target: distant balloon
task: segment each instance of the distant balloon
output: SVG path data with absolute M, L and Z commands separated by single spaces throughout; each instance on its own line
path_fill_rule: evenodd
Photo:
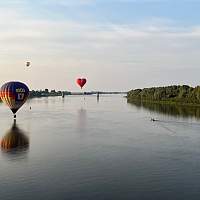
M 84 78 L 78 78 L 76 82 L 77 82 L 77 83 L 81 88 L 81 90 L 86 83 L 88 81 Z
M 26 66 L 29 67 L 31 63 L 28 61 L 27 63 L 26 61 Z
M 3 85 L 0 90 L 0 96 L 3 102 L 6 103 L 13 113 L 14 115 L 14 117 L 16 117 L 15 114 L 18 110 L 26 101 L 29 95 L 29 90 L 27 86 L 23 83 L 19 82 L 8 82 Z

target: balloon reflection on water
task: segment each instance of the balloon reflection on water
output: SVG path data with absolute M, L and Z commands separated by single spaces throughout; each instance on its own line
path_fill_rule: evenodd
M 1 150 L 4 152 L 13 152 L 26 151 L 29 147 L 29 139 L 23 130 L 20 129 L 17 125 L 15 119 L 14 122 L 10 130 L 9 129 L 3 138 L 2 137 L 1 144 Z
M 83 133 L 84 132 L 86 131 L 87 121 L 87 111 L 84 109 L 82 108 L 78 110 L 78 119 L 77 123 L 78 121 L 77 126 L 79 131 Z

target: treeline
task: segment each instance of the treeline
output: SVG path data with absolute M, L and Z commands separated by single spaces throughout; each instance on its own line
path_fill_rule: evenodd
M 200 86 L 195 87 L 191 87 L 187 85 L 181 85 L 183 86 L 177 85 L 179 86 L 174 85 L 173 86 L 161 87 L 154 87 L 150 88 L 138 89 L 132 90 L 127 93 L 127 98 L 129 102 L 135 101 L 137 100 L 142 101 L 161 102 L 175 102 L 189 104 L 200 104 Z
M 30 91 L 29 98 L 40 97 L 56 96 L 62 96 L 62 94 L 67 95 L 71 94 L 71 92 L 65 91 L 60 91 L 52 90 L 50 91 L 47 89 L 43 90 L 36 90 L 36 91 L 34 90 Z

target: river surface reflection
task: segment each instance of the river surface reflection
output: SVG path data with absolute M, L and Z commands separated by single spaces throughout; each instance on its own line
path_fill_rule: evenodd
M 0 192 L 2 200 L 31 200 L 40 199 L 61 200 L 108 200 L 112 199 L 121 200 L 131 200 L 135 199 L 142 200 L 156 199 L 195 200 L 200 198 L 200 135 L 199 108 L 144 104 L 128 104 L 126 98 L 117 95 L 105 96 L 101 95 L 98 103 L 96 94 L 95 96 L 73 96 L 41 98 L 29 100 L 18 113 L 17 122 L 13 124 L 12 115 L 5 105 L 0 104 L 0 136 L 1 140 L 0 167 Z M 150 121 L 152 117 L 159 120 L 154 122 Z
M 22 159 L 22 155 L 26 154 L 28 152 L 29 146 L 29 139 L 25 132 L 21 129 L 20 129 L 16 123 L 16 120 L 14 120 L 12 127 L 8 130 L 1 140 L 1 147 L 2 153 L 4 153 L 6 155 L 14 158 L 18 156 L 19 158 L 19 155 Z
M 187 118 L 192 117 L 199 119 L 200 119 L 200 106 L 192 106 L 190 105 L 188 106 L 176 104 L 167 104 L 148 102 L 137 101 L 129 103 L 139 108 L 143 108 L 147 110 L 159 113 L 166 115 L 169 115 L 179 117 L 183 117 Z

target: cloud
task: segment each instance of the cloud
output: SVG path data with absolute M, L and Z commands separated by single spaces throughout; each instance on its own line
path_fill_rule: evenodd
M 190 68 L 196 68 L 200 64 L 198 52 L 200 51 L 200 25 L 184 27 L 174 22 L 164 19 L 151 19 L 147 21 L 138 23 L 130 24 L 109 23 L 105 24 L 95 23 L 84 23 L 77 21 L 72 21 L 65 19 L 59 21 L 43 19 L 31 17 L 27 17 L 26 13 L 18 12 L 16 9 L 0 8 L 0 67 L 2 72 L 0 76 L 0 80 L 4 81 L 6 77 L 15 77 L 17 75 L 22 79 L 29 83 L 33 88 L 38 88 L 42 85 L 47 88 L 50 79 L 54 80 L 55 74 L 60 74 L 57 84 L 57 88 L 62 86 L 67 74 L 68 78 L 72 81 L 75 76 L 80 73 L 90 77 L 98 86 L 97 80 L 100 75 L 105 78 L 105 82 L 102 87 L 114 87 L 114 83 L 109 81 L 109 77 L 115 72 L 115 79 L 123 78 L 123 85 L 119 87 L 127 88 L 128 83 L 134 78 L 135 82 L 140 84 L 140 80 L 144 73 L 151 73 L 159 71 L 182 70 Z M 31 75 L 24 74 L 24 67 L 15 67 L 22 65 L 26 59 L 30 59 L 34 68 Z M 49 87 L 53 87 L 55 83 L 52 83 Z

